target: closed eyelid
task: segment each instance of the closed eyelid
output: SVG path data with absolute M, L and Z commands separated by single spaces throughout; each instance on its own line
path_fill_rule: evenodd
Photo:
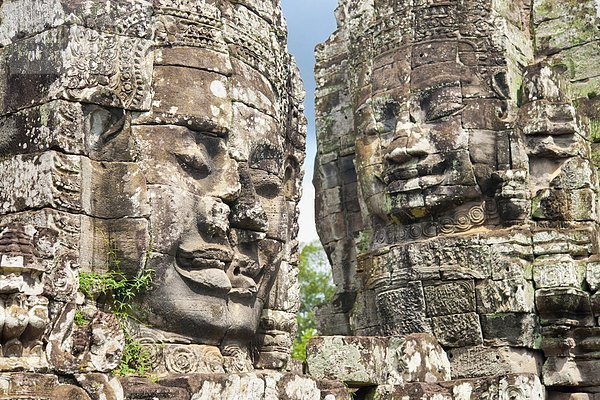
M 204 178 L 210 174 L 213 171 L 211 158 L 204 148 L 199 148 L 191 150 L 186 148 L 182 150 L 173 152 L 174 155 L 182 168 L 196 178 Z

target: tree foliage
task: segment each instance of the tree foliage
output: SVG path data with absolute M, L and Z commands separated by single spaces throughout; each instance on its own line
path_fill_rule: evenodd
M 321 245 L 316 241 L 303 245 L 300 252 L 299 261 L 299 273 L 300 297 L 301 303 L 297 318 L 298 326 L 298 330 L 294 344 L 292 358 L 302 361 L 306 360 L 306 345 L 309 339 L 317 334 L 316 325 L 315 310 L 318 305 L 328 301 L 333 297 L 335 289 L 331 279 L 331 273 L 325 253 Z

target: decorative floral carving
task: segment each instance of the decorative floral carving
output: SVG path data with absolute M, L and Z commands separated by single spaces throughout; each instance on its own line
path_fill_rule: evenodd
M 198 361 L 195 352 L 190 348 L 186 346 L 170 346 L 165 349 L 164 356 L 167 371 L 177 373 L 186 373 L 197 372 L 198 368 Z
M 75 26 L 70 30 L 72 37 L 65 52 L 65 60 L 66 70 L 62 78 L 62 84 L 72 98 L 79 99 L 86 89 L 94 89 L 98 94 L 102 94 L 111 105 L 136 109 L 143 108 L 148 91 L 148 87 L 145 69 L 149 43 L 143 39 L 100 33 L 94 30 Z

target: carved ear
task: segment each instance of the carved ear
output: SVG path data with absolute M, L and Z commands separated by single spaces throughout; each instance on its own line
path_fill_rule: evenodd
M 112 108 L 95 105 L 86 105 L 84 108 L 84 112 L 86 127 L 86 132 L 89 136 L 87 141 L 91 144 L 100 146 L 111 140 L 115 136 L 123 130 L 127 117 L 125 111 L 120 108 Z

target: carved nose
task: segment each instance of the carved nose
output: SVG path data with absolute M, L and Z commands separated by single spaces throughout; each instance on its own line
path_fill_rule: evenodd
M 240 169 L 240 176 L 241 190 L 238 198 L 233 205 L 231 210 L 230 221 L 231 226 L 236 228 L 245 229 L 262 232 L 266 232 L 268 225 L 267 215 L 261 204 L 250 177 L 247 169 Z
M 398 145 L 400 146 L 392 146 L 388 149 L 389 151 L 385 156 L 386 160 L 390 162 L 398 164 L 402 164 L 410 161 L 413 157 L 407 153 L 407 146 Z
M 388 148 L 388 153 L 384 156 L 388 161 L 397 164 L 403 164 L 411 161 L 415 159 L 418 159 L 429 154 L 429 146 L 420 136 L 412 135 L 407 139 L 401 140 L 397 139 L 392 142 Z

